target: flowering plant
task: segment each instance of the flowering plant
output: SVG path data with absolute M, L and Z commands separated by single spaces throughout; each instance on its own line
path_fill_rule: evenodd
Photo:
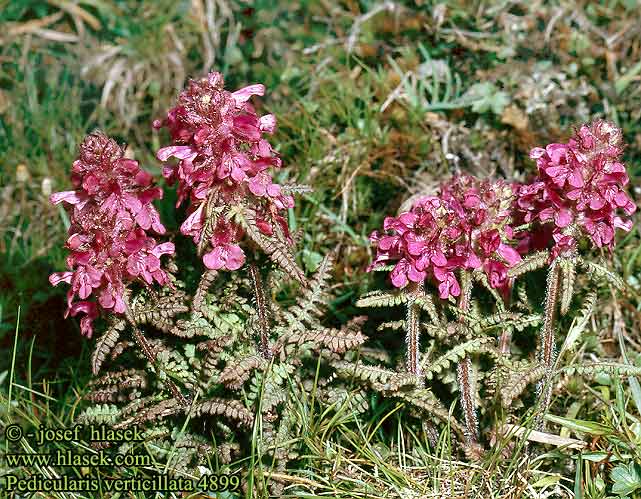
M 620 161 L 623 147 L 620 130 L 609 122 L 597 121 L 580 127 L 568 143 L 532 149 L 530 157 L 537 161 L 538 175 L 531 183 L 521 184 L 477 179 L 470 176 L 456 176 L 442 185 L 436 195 L 420 197 L 409 210 L 384 220 L 384 232 L 374 231 L 370 237 L 377 253 L 367 270 L 390 270 L 391 283 L 401 293 L 368 293 L 359 302 L 359 306 L 384 306 L 403 303 L 408 310 L 403 321 L 386 323 L 385 327 L 404 327 L 406 340 L 406 370 L 418 380 L 428 379 L 450 362 L 457 361 L 457 381 L 465 422 L 464 432 L 469 451 L 476 452 L 479 435 L 476 407 L 478 399 L 472 357 L 481 353 L 492 352 L 499 365 L 489 378 L 493 384 L 508 383 L 501 396 L 507 406 L 528 383 L 539 379 L 540 409 L 537 420 L 539 425 L 549 404 L 556 357 L 555 334 L 555 315 L 558 308 L 563 316 L 569 311 L 574 294 L 577 266 L 583 266 L 591 278 L 605 276 L 618 287 L 622 285 L 601 265 L 578 256 L 578 241 L 584 237 L 598 247 L 613 248 L 615 228 L 630 231 L 633 222 L 618 214 L 631 215 L 637 208 L 622 188 L 629 182 L 625 168 Z M 514 280 L 527 272 L 549 266 L 542 316 L 523 316 L 508 311 Z M 526 368 L 509 360 L 511 332 L 541 321 L 542 325 L 537 361 Z M 424 358 L 420 359 L 420 333 L 422 328 L 445 344 L 454 342 L 453 348 L 434 361 L 434 342 Z M 479 282 L 496 297 L 494 311 L 480 312 L 480 301 L 473 305 L 473 281 Z M 433 282 L 442 301 L 457 298 L 454 321 L 446 322 L 447 304 L 439 308 L 423 288 L 426 282 Z M 497 350 L 487 347 L 495 341 L 480 334 L 496 327 L 501 331 Z M 431 324 L 420 323 L 422 309 L 430 315 Z M 529 303 L 518 303 L 522 309 L 530 310 Z M 518 376 L 508 373 L 513 366 Z
M 119 314 L 126 312 L 125 283 L 137 281 L 150 286 L 154 281 L 162 286 L 170 284 L 167 273 L 161 268 L 160 256 L 174 253 L 174 243 L 168 242 L 159 244 L 146 231 L 164 234 L 165 230 L 151 201 L 162 197 L 161 189 L 153 185 L 151 175 L 140 168 L 137 161 L 124 157 L 124 150 L 115 141 L 100 133 L 94 133 L 85 138 L 80 147 L 79 156 L 72 167 L 72 181 L 77 190 L 53 193 L 49 198 L 53 204 L 64 202 L 73 206 L 66 246 L 70 252 L 67 258 L 68 271 L 53 273 L 48 280 L 54 285 L 65 282 L 71 285 L 67 294 L 68 306 L 66 314 L 76 315 L 81 312 L 86 314 L 81 320 L 81 332 L 91 338 L 93 328 L 92 323 L 101 309 Z M 97 303 L 87 299 L 93 294 L 98 297 Z M 81 301 L 73 301 L 77 294 Z
M 281 160 L 263 135 L 273 133 L 276 125 L 275 117 L 270 114 L 259 117 L 249 100 L 252 95 L 264 95 L 265 87 L 261 84 L 250 85 L 234 92 L 225 91 L 223 76 L 215 72 L 202 79 L 190 81 L 187 89 L 180 94 L 177 105 L 169 111 L 165 120 L 153 122 L 156 128 L 167 127 L 174 143 L 157 151 L 158 160 L 165 161 L 172 157 L 179 159 L 178 165 L 166 165 L 162 173 L 170 183 L 178 181 L 178 205 L 189 199 L 189 215 L 180 227 L 182 233 L 193 238 L 201 253 L 210 248 L 203 256 L 204 265 L 211 270 L 237 270 L 245 263 L 246 255 L 239 244 L 247 228 L 253 240 L 270 254 L 275 252 L 266 239 L 273 244 L 283 243 L 281 249 L 291 241 L 284 212 L 294 206 L 294 200 L 281 185 L 274 183 L 268 169 L 281 167 Z M 302 279 L 302 274 L 289 257 L 295 275 Z M 243 206 L 241 213 L 231 208 Z M 233 220 L 234 213 L 241 220 Z
M 502 181 L 479 180 L 470 176 L 458 176 L 441 186 L 439 195 L 423 197 L 416 201 L 409 211 L 402 213 L 397 217 L 386 217 L 383 228 L 391 234 L 384 235 L 375 230 L 369 238 L 376 245 L 377 253 L 369 271 L 391 261 L 397 261 L 390 275 L 394 287 L 403 288 L 409 281 L 417 283 L 424 281 L 428 276 L 437 282 L 440 298 L 459 297 L 461 290 L 455 271 L 480 269 L 486 274 L 493 288 L 505 288 L 508 284 L 507 269 L 522 259 L 517 251 L 509 245 L 513 238 L 513 229 L 511 225 L 511 202 L 515 194 L 513 187 Z
M 537 161 L 538 176 L 533 182 L 520 187 L 515 208 L 516 214 L 526 222 L 535 224 L 535 229 L 523 235 L 525 247 L 536 237 L 536 231 L 550 231 L 554 241 L 553 256 L 557 256 L 561 253 L 570 254 L 576 249 L 577 239 L 587 236 L 596 247 L 606 247 L 612 251 L 614 243 L 614 232 L 618 228 L 628 232 L 632 227 L 632 222 L 616 214 L 620 209 L 628 216 L 635 212 L 636 206 L 622 188 L 630 182 L 625 167 L 620 161 L 623 150 L 621 131 L 612 124 L 604 121 L 596 121 L 592 124 L 581 126 L 567 144 L 553 143 L 543 148 L 533 148 L 529 156 Z
M 176 265 L 162 267 L 161 256 L 174 254 L 174 243 L 155 240 L 166 232 L 152 203 L 163 194 L 137 162 L 125 157 L 123 148 L 102 133 L 91 134 L 83 141 L 72 170 L 73 190 L 51 194 L 51 202 L 71 205 L 67 270 L 50 275 L 51 284 L 69 283 L 66 315 L 82 313 L 81 332 L 91 337 L 94 319 L 102 312 L 110 315 L 108 330 L 97 340 L 91 367 L 97 375 L 109 354 L 112 361 L 134 343 L 118 340 L 128 324 L 139 350 L 131 354 L 145 360 L 171 394 L 142 393 L 154 389 L 145 369 L 126 369 L 104 374 L 87 397 L 98 403 L 128 402 L 109 416 L 120 425 L 140 424 L 180 414 L 225 416 L 240 426 L 251 427 L 257 410 L 275 450 L 272 456 L 285 462 L 293 453 L 278 447 L 279 438 L 296 433 L 290 402 L 284 394 L 288 385 L 315 389 L 317 396 L 332 404 L 352 398 L 351 388 L 342 381 L 365 380 L 376 391 L 402 399 L 443 419 L 451 414 L 425 383 L 456 365 L 455 375 L 443 374 L 442 381 L 456 379 L 465 423 L 452 422 L 452 429 L 463 437 L 472 456 L 481 451 L 477 378 L 487 380 L 486 394 L 499 394 L 505 408 L 531 383 L 538 381 L 543 412 L 550 401 L 550 381 L 555 372 L 555 312 L 567 313 L 574 295 L 575 267 L 584 266 L 589 277 L 612 276 L 604 267 L 579 256 L 578 243 L 581 238 L 612 250 L 616 227 L 629 232 L 635 205 L 623 190 L 629 179 L 621 160 L 622 144 L 620 132 L 614 125 L 600 121 L 582 126 L 568 143 L 533 149 L 530 156 L 537 161 L 538 175 L 532 183 L 518 184 L 459 175 L 442 184 L 437 194 L 418 198 L 407 211 L 385 218 L 382 231 L 374 231 L 370 237 L 377 253 L 368 270 L 389 270 L 394 292 L 365 294 L 359 306 L 405 305 L 404 320 L 385 323 L 381 328 L 404 329 L 407 343 L 406 373 L 371 365 L 387 356 L 373 348 L 351 353 L 366 340 L 360 328 L 366 318 L 358 316 L 339 329 L 324 327 L 321 315 L 332 298 L 326 288 L 332 258 L 324 258 L 314 278 L 308 281 L 295 260 L 286 214 L 294 205 L 292 194 L 303 187 L 275 183 L 271 174 L 282 162 L 264 135 L 274 133 L 276 119 L 270 114 L 259 116 L 249 99 L 266 91 L 260 83 L 232 92 L 225 90 L 222 75 L 215 73 L 191 82 L 164 119 L 153 126 L 168 129 L 172 143 L 157 151 L 158 160 L 178 159 L 176 164 L 165 164 L 163 174 L 169 183 L 177 183 L 178 204 L 189 203 L 180 233 L 193 239 L 206 269 L 193 293 L 176 276 Z M 270 302 L 262 276 L 273 269 L 257 266 L 263 252 L 278 264 L 272 291 L 277 293 L 287 274 L 303 284 L 295 304 L 288 308 Z M 511 361 L 511 333 L 542 323 L 538 359 Z M 520 275 L 546 266 L 548 270 L 543 314 L 534 313 Z M 319 382 L 320 370 L 308 371 L 310 354 L 326 355 L 328 377 Z M 475 362 L 481 354 L 492 358 L 494 369 L 478 378 Z M 194 460 L 212 447 L 192 435 L 190 443 Z M 421 330 L 434 338 L 421 358 Z M 163 338 L 146 337 L 142 325 L 163 331 Z M 440 301 L 426 292 L 426 282 L 435 285 Z M 218 427 L 227 439 L 233 429 L 222 424 Z M 429 314 L 430 323 L 421 322 L 421 312 Z M 369 394 L 360 398 L 361 407 L 366 407 Z M 87 411 L 87 421 L 102 417 Z M 218 450 L 230 456 L 231 445 Z M 236 272 L 247 263 L 247 274 Z M 239 398 L 224 397 L 240 390 Z M 216 283 L 218 294 L 208 292 Z

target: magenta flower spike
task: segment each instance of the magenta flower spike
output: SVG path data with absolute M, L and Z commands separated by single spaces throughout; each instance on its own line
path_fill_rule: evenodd
M 604 121 L 596 121 L 591 124 L 581 126 L 567 144 L 550 144 L 544 148 L 533 148 L 529 156 L 537 162 L 538 176 L 533 183 L 522 186 L 519 190 L 516 207 L 525 223 L 536 222 L 538 231 L 546 230 L 554 241 L 552 257 L 575 252 L 578 238 L 587 237 L 597 247 L 613 248 L 616 228 L 628 231 L 632 228 L 632 221 L 626 218 L 635 212 L 636 206 L 623 189 L 629 181 L 625 167 L 621 162 L 623 147 L 621 131 L 614 124 Z M 540 246 L 542 241 L 537 244 L 532 242 L 535 232 L 527 235 L 524 248 Z
M 157 158 L 163 162 L 173 157 L 179 161 L 176 165 L 166 165 L 162 173 L 170 183 L 178 182 L 178 206 L 188 198 L 190 204 L 187 218 L 181 226 L 181 233 L 191 237 L 198 246 L 211 248 L 203 256 L 204 265 L 209 269 L 236 270 L 245 263 L 245 254 L 239 243 L 243 236 L 243 230 L 232 221 L 219 217 L 212 231 L 204 234 L 208 206 L 222 208 L 243 203 L 253 206 L 256 214 L 256 225 L 263 234 L 270 236 L 277 227 L 289 238 L 288 228 L 283 211 L 294 206 L 293 197 L 283 194 L 280 185 L 274 183 L 268 169 L 281 166 L 281 160 L 263 135 L 273 133 L 277 123 L 273 114 L 259 117 L 249 101 L 252 96 L 262 96 L 266 90 L 262 84 L 253 84 L 232 93 L 224 89 L 224 80 L 220 73 L 214 72 L 203 78 L 190 81 L 187 87 L 180 95 L 176 106 L 169 111 L 165 119 L 154 121 L 154 128 L 167 127 L 174 143 L 157 151 Z
M 511 225 L 511 205 L 514 194 L 513 187 L 501 181 L 482 181 L 470 176 L 458 176 L 442 185 L 438 196 L 430 196 L 419 199 L 410 210 L 395 217 L 387 217 L 384 222 L 384 235 L 376 231 L 369 237 L 377 246 L 376 256 L 368 271 L 390 262 L 396 262 L 390 276 L 394 287 L 403 288 L 410 282 L 420 283 L 429 277 L 433 278 L 443 299 L 461 294 L 461 288 L 454 271 L 461 269 L 483 269 L 493 287 L 503 289 L 508 285 L 507 269 L 522 259 L 519 254 L 509 243 L 514 234 Z
M 141 169 L 136 161 L 124 157 L 124 150 L 115 141 L 100 133 L 95 133 L 86 137 L 80 147 L 79 157 L 72 166 L 72 182 L 77 190 L 54 193 L 49 198 L 54 205 L 64 202 L 72 206 L 69 233 L 66 246 L 70 253 L 67 259 L 68 271 L 54 273 L 48 279 L 53 286 L 63 281 L 71 286 L 67 294 L 68 307 L 65 316 L 84 313 L 81 323 L 81 332 L 90 338 L 93 330 L 92 322 L 99 314 L 100 309 L 122 314 L 126 309 L 124 294 L 126 284 L 135 280 L 150 286 L 155 282 L 161 285 L 169 285 L 169 277 L 160 265 L 160 256 L 174 253 L 174 244 L 169 242 L 158 244 L 146 231 L 164 234 L 165 228 L 160 221 L 158 213 L 151 203 L 162 196 L 162 190 L 152 185 L 152 176 Z M 92 295 L 97 296 L 97 302 L 88 300 Z

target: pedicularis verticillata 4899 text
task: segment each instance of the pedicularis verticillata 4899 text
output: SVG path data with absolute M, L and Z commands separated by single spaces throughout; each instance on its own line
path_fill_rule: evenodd
M 577 288 L 576 266 L 583 266 L 594 283 L 604 279 L 621 288 L 621 280 L 602 263 L 581 255 L 583 239 L 612 250 L 616 228 L 630 231 L 635 206 L 623 189 L 629 179 L 621 161 L 621 133 L 613 124 L 602 121 L 580 127 L 568 144 L 552 144 L 530 152 L 538 167 L 538 177 L 526 184 L 458 175 L 443 184 L 436 195 L 420 197 L 407 212 L 385 218 L 383 230 L 370 235 L 377 253 L 368 270 L 389 270 L 394 292 L 371 291 L 357 302 L 360 306 L 404 306 L 402 318 L 381 324 L 378 329 L 403 329 L 406 337 L 405 368 L 394 366 L 395 352 L 361 349 L 363 317 L 356 317 L 340 330 L 322 326 L 324 310 L 331 297 L 325 289 L 332 258 L 326 258 L 313 278 L 308 278 L 297 263 L 285 212 L 294 206 L 293 195 L 307 187 L 275 184 L 269 171 L 281 167 L 281 160 L 265 137 L 276 129 L 274 115 L 259 116 L 248 100 L 265 92 L 263 85 L 251 85 L 235 92 L 225 91 L 222 74 L 214 73 L 191 82 L 164 119 L 153 126 L 168 129 L 172 143 L 156 152 L 159 161 L 178 160 L 163 167 L 168 184 L 177 183 L 178 203 L 189 202 L 181 233 L 192 238 L 205 267 L 194 291 L 177 276 L 183 270 L 172 242 L 158 242 L 153 238 L 166 232 L 151 202 L 163 195 L 150 176 L 112 140 L 96 132 L 84 140 L 71 177 L 76 190 L 52 194 L 52 203 L 65 202 L 73 207 L 67 244 L 69 270 L 51 275 L 51 284 L 70 283 L 67 314 L 84 313 L 80 330 L 89 337 L 100 311 L 108 323 L 92 357 L 92 369 L 97 375 L 109 355 L 113 363 L 124 351 L 144 367 L 112 371 L 97 380 L 89 400 L 111 405 L 85 412 L 86 420 L 108 419 L 120 426 L 150 423 L 149 435 L 159 439 L 178 438 L 174 433 L 157 433 L 161 423 L 171 430 L 183 424 L 169 419 L 181 413 L 221 415 L 247 426 L 260 414 L 264 431 L 275 443 L 297 429 L 288 389 L 315 387 L 318 400 L 336 404 L 356 404 L 359 411 L 367 411 L 369 389 L 403 401 L 438 419 L 447 419 L 471 455 L 483 451 L 483 429 L 492 424 L 497 403 L 509 409 L 530 383 L 539 382 L 539 416 L 548 408 L 556 365 L 555 313 L 591 314 L 597 294 Z M 448 401 L 438 399 L 431 383 L 436 376 L 458 388 L 463 424 L 449 418 Z M 547 267 L 547 285 L 542 307 L 530 304 L 527 275 Z M 513 332 L 531 333 L 539 328 L 540 338 L 536 361 L 525 351 L 512 352 Z M 227 457 L 232 449 L 239 451 L 246 436 L 221 423 L 216 427 L 227 446 L 217 450 Z M 269 300 L 284 283 L 299 287 L 298 300 L 289 309 Z M 197 461 L 200 447 L 212 444 L 196 427 L 189 437 Z M 285 464 L 296 452 L 291 448 L 279 450 L 277 445 L 264 452 Z M 120 338 L 126 327 L 131 329 L 135 343 Z M 582 300 L 587 305 L 571 308 L 571 302 Z M 317 372 L 318 355 L 326 367 Z M 172 258 L 163 269 L 161 257 Z M 480 365 L 489 370 L 479 378 Z M 479 364 L 481 355 L 492 361 Z M 127 350 L 136 343 L 140 351 Z

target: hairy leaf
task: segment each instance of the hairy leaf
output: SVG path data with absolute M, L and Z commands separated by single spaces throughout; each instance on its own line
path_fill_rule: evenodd
M 240 402 L 236 400 L 228 400 L 217 398 L 213 398 L 197 405 L 193 409 L 193 415 L 198 416 L 206 415 L 222 416 L 238 422 L 247 427 L 252 425 L 254 418 L 253 414 Z
M 249 378 L 255 369 L 262 369 L 265 367 L 266 363 L 265 359 L 259 355 L 253 355 L 237 361 L 231 361 L 222 372 L 218 380 L 230 389 L 239 389 Z
M 273 237 L 266 237 L 258 228 L 255 215 L 252 209 L 245 209 L 239 218 L 242 225 L 250 239 L 264 251 L 266 255 L 279 265 L 290 275 L 304 285 L 307 284 L 304 272 L 300 268 L 297 263 L 292 252 L 292 248 L 285 242 Z
M 379 290 L 367 293 L 360 298 L 356 303 L 356 306 L 361 307 L 390 307 L 403 304 L 409 300 L 409 296 L 403 292 L 395 292 L 397 293 L 377 291 Z
M 549 253 L 546 251 L 538 251 L 527 256 L 520 262 L 508 269 L 508 277 L 515 278 L 520 276 L 528 272 L 545 267 L 548 263 Z
M 597 300 L 597 291 L 592 290 L 586 297 L 581 309 L 575 317 L 569 330 L 560 352 L 563 352 L 571 348 L 581 335 L 585 329 L 595 308 Z
M 388 391 L 395 392 L 399 390 L 403 387 L 415 385 L 417 381 L 417 377 L 409 373 L 399 373 L 383 368 L 345 361 L 335 361 L 331 364 L 336 370 L 337 374 L 342 377 L 348 379 L 354 378 L 359 380 L 368 382 L 371 386 L 379 391 Z
M 561 315 L 565 315 L 569 310 L 574 293 L 574 286 L 576 279 L 576 259 L 571 257 L 559 257 L 560 271 L 560 309 Z
M 591 376 L 599 374 L 604 374 L 614 376 L 641 376 L 641 367 L 625 364 L 613 362 L 597 362 L 595 363 L 587 363 L 578 365 L 566 366 L 560 369 L 556 372 L 561 372 L 569 374 L 575 374 L 586 376 Z
M 511 371 L 502 381 L 500 385 L 500 392 L 502 405 L 506 408 L 509 408 L 514 400 L 524 392 L 528 385 L 535 383 L 542 379 L 545 375 L 546 371 L 546 367 L 541 364 L 530 364 L 527 368 L 515 371 Z
M 469 354 L 485 352 L 495 348 L 496 340 L 491 337 L 479 337 L 457 345 L 434 361 L 430 361 L 426 356 L 422 363 L 422 369 L 425 376 L 428 380 L 432 379 L 434 375 L 439 373 L 448 368 L 450 364 L 456 363 Z
M 599 279 L 603 280 L 614 286 L 616 289 L 621 290 L 625 289 L 625 282 L 619 275 L 605 266 L 598 263 L 579 258 L 578 260 L 580 265 L 587 271 L 591 278 L 596 280 Z
M 101 337 L 97 339 L 91 358 L 92 371 L 94 375 L 98 374 L 103 363 L 106 357 L 115 346 L 120 336 L 120 334 L 124 329 L 127 323 L 123 320 L 115 320 L 111 325 L 111 326 Z

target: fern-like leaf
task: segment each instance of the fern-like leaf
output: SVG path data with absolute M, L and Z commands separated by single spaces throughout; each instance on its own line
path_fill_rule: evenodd
M 249 378 L 254 370 L 264 368 L 266 364 L 265 359 L 259 355 L 253 355 L 238 361 L 231 361 L 222 372 L 219 378 L 219 381 L 229 388 L 232 389 L 239 389 Z
M 163 297 L 156 301 L 152 302 L 149 306 L 141 307 L 137 307 L 134 311 L 134 318 L 137 324 L 151 324 L 157 326 L 162 330 L 166 330 L 165 324 L 172 324 L 166 320 L 170 319 L 181 313 L 189 311 L 189 307 L 172 297 L 168 297 Z
M 515 278 L 532 271 L 538 269 L 545 267 L 548 263 L 549 255 L 548 251 L 539 251 L 527 256 L 520 262 L 508 269 L 507 273 L 509 278 Z
M 386 329 L 399 330 L 400 330 L 404 329 L 405 325 L 405 320 L 398 320 L 394 321 L 384 322 L 377 326 L 377 331 L 382 331 Z
M 361 307 L 390 307 L 400 305 L 405 303 L 409 300 L 409 296 L 403 292 L 397 292 L 395 293 L 389 292 L 378 291 L 369 292 L 364 295 L 356 302 L 356 306 Z
M 606 374 L 612 376 L 641 376 L 641 367 L 625 364 L 613 362 L 598 362 L 594 363 L 589 363 L 578 365 L 566 366 L 558 370 L 557 373 L 576 374 L 584 376 L 593 376 L 599 374 Z
M 112 350 L 118 341 L 120 334 L 125 329 L 126 323 L 124 320 L 115 320 L 111 325 L 111 327 L 101 337 L 97 339 L 91 358 L 92 373 L 97 376 L 106 357 Z
M 341 354 L 362 344 L 366 341 L 366 337 L 361 333 L 360 329 L 363 323 L 367 320 L 367 316 L 358 316 L 349 321 L 346 325 L 339 329 L 331 328 L 325 328 L 307 331 L 299 334 L 288 334 L 281 337 L 275 348 L 276 351 L 280 350 L 282 360 L 285 360 L 282 355 L 288 353 L 287 349 L 282 349 L 283 343 L 300 345 L 311 343 L 314 349 L 325 347 L 335 353 Z
M 530 365 L 525 369 L 509 372 L 506 378 L 502 380 L 500 387 L 501 402 L 504 408 L 509 408 L 514 400 L 520 396 L 530 384 L 535 383 L 542 379 L 546 373 L 546 367 L 540 363 L 534 365 Z
M 432 379 L 435 375 L 448 368 L 450 364 L 453 364 L 459 361 L 469 354 L 485 352 L 494 348 L 496 341 L 493 337 L 479 337 L 457 345 L 434 361 L 430 361 L 428 358 L 424 358 L 421 366 L 425 376 L 428 380 Z
M 422 293 L 414 297 L 413 303 L 423 310 L 426 311 L 430 318 L 433 323 L 436 324 L 440 323 L 440 319 L 435 305 L 432 296 L 427 294 Z
M 303 324 L 321 316 L 323 310 L 328 297 L 326 292 L 327 282 L 331 276 L 331 272 L 334 260 L 334 255 L 330 253 L 324 257 L 309 284 L 310 285 L 303 289 L 299 300 L 288 310 L 283 311 L 283 318 L 289 325 L 302 331 L 308 328 Z
M 592 279 L 596 280 L 600 279 L 605 281 L 612 285 L 619 290 L 625 290 L 625 281 L 616 273 L 609 269 L 604 265 L 591 261 L 580 258 L 578 260 L 580 265 L 586 270 Z
M 234 421 L 237 421 L 247 427 L 251 427 L 254 419 L 253 414 L 240 402 L 236 400 L 228 400 L 217 398 L 213 398 L 205 402 L 199 404 L 194 407 L 193 412 L 195 416 L 209 415 L 218 416 L 223 416 Z
M 519 331 L 521 331 L 527 327 L 538 325 L 542 321 L 542 317 L 538 314 L 525 315 L 517 313 L 507 312 L 500 312 L 479 319 L 471 326 L 483 330 L 488 330 L 494 328 L 513 328 Z
M 447 409 L 429 389 L 417 389 L 405 392 L 400 392 L 393 394 L 398 398 L 449 424 L 462 439 L 466 430 L 457 422 L 455 418 L 450 415 Z
M 257 227 L 256 217 L 255 213 L 252 209 L 248 208 L 239 213 L 239 220 L 244 229 L 251 240 L 264 251 L 267 256 L 303 285 L 308 284 L 304 273 L 300 268 L 296 262 L 290 246 L 285 242 L 275 238 L 265 236 Z
M 574 319 L 562 346 L 561 353 L 571 348 L 581 335 L 585 329 L 596 306 L 597 298 L 597 292 L 593 290 L 588 293 L 580 310 Z
M 197 312 L 201 311 L 205 298 L 207 292 L 212 285 L 215 280 L 218 273 L 216 270 L 211 270 L 207 269 L 202 275 L 195 293 L 192 302 L 192 310 Z
M 332 365 L 340 377 L 348 379 L 356 379 L 367 382 L 375 389 L 379 391 L 384 391 L 395 392 L 399 390 L 403 387 L 416 385 L 417 377 L 409 373 L 401 373 L 378 367 L 361 364 L 356 364 L 346 361 L 333 361 Z
M 559 259 L 560 267 L 560 311 L 561 315 L 565 315 L 569 310 L 574 293 L 574 286 L 576 279 L 576 259 L 572 257 L 562 257 Z

